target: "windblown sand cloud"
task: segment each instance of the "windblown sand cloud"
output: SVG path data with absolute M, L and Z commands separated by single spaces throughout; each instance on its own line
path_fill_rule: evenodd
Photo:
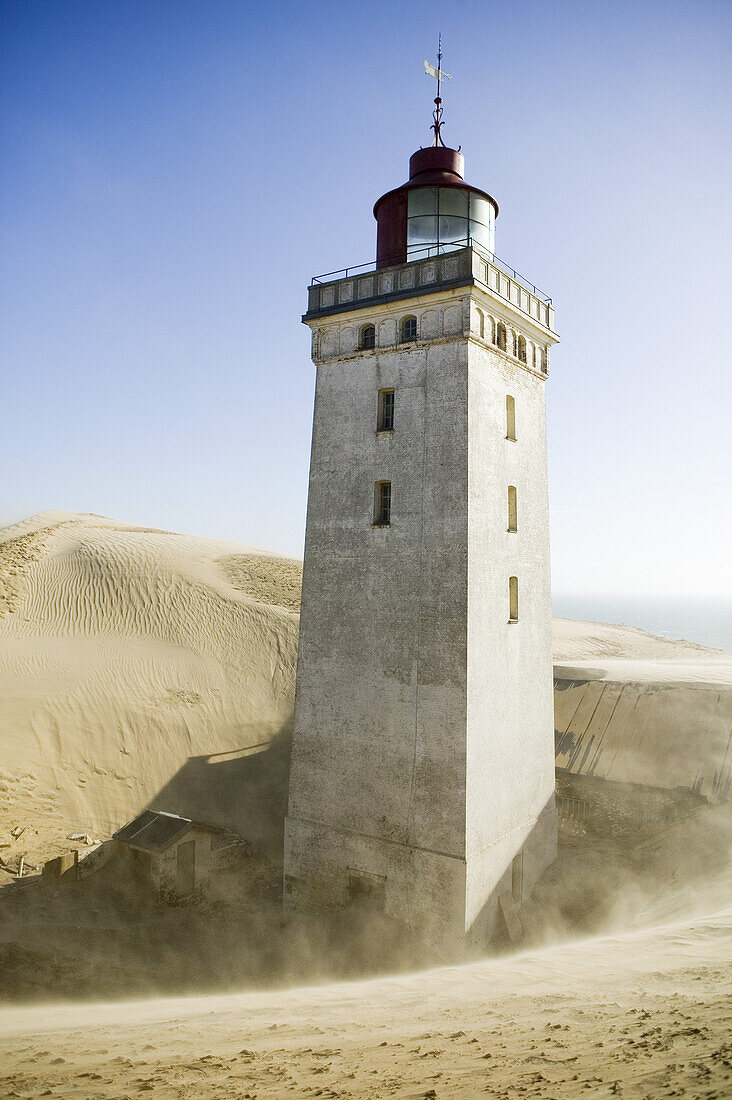
M 0 1087 L 8 1096 L 72 1095 L 86 1098 L 131 1096 L 146 1090 L 163 1100 L 185 1097 L 207 1100 L 224 1097 L 277 1098 L 284 1096 L 458 1098 L 478 1096 L 556 1098 L 617 1095 L 642 1099 L 675 1095 L 690 1099 L 727 1096 L 731 1078 L 728 997 L 732 915 L 726 911 L 698 920 L 496 960 L 373 981 L 288 991 L 156 1000 L 125 1004 L 14 1009 L 0 1012 Z

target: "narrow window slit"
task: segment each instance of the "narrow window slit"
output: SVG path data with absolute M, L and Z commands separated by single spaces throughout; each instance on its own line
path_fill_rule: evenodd
M 391 524 L 391 481 L 376 481 L 375 486 L 374 526 L 387 526 Z
M 516 486 L 508 485 L 508 532 L 517 532 L 517 493 Z
M 516 441 L 516 427 L 515 404 L 515 400 L 513 396 L 507 394 L 506 399 L 506 438 L 513 441 Z
M 509 579 L 509 622 L 513 623 L 518 621 L 518 578 L 512 575 Z
M 395 395 L 393 389 L 382 389 L 379 392 L 377 426 L 377 431 L 393 431 L 394 427 L 394 399 Z

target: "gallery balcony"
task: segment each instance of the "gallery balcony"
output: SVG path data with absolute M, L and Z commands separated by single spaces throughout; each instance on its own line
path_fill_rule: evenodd
M 491 253 L 468 241 L 462 248 L 457 241 L 455 250 L 434 255 L 435 249 L 425 249 L 412 255 L 406 263 L 377 270 L 374 263 L 347 268 L 313 277 L 309 290 L 308 311 L 302 320 L 308 321 L 320 317 L 366 308 L 381 303 L 414 297 L 462 286 L 476 286 L 531 320 L 534 324 L 554 334 L 554 311 L 552 299 Z

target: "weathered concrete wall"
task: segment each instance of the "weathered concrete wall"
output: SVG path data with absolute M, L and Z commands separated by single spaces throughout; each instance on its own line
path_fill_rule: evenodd
M 457 351 L 453 342 L 418 345 L 318 365 L 296 695 L 296 724 L 291 775 L 289 814 L 394 841 L 460 855 L 464 853 L 464 740 L 466 661 L 465 609 L 467 581 L 467 346 Z M 383 479 L 392 481 L 392 525 L 386 528 L 373 527 L 374 482 Z M 376 433 L 378 390 L 395 388 L 395 431 Z M 419 743 L 426 724 L 428 743 Z
M 557 843 L 557 813 L 552 790 L 545 806 L 531 818 L 526 818 L 523 824 L 472 855 L 467 864 L 466 901 L 466 930 L 468 943 L 480 948 L 492 936 L 501 929 L 502 921 L 497 901 L 505 892 L 512 892 L 517 907 L 528 897 L 541 874 L 556 857 Z M 514 893 L 514 860 L 521 860 L 520 889 Z
M 314 335 L 317 374 L 285 861 L 285 898 L 288 905 L 344 905 L 352 874 L 383 878 L 385 911 L 425 930 L 436 943 L 460 940 L 471 928 L 490 929 L 495 918 L 496 902 L 517 851 L 529 843 L 524 879 L 526 890 L 555 853 L 556 828 L 553 800 L 552 695 L 543 373 L 489 346 L 494 327 L 485 310 L 507 318 L 512 312 L 481 291 L 463 288 L 402 300 L 327 320 Z M 373 527 L 374 483 L 384 479 L 392 482 L 392 525 Z M 395 391 L 394 431 L 377 433 L 377 392 L 385 387 Z M 520 576 L 520 621 L 508 623 L 508 576 Z M 507 485 L 518 487 L 519 531 L 507 534 Z M 518 430 L 516 443 L 506 441 L 506 393 L 516 397 Z M 405 314 L 418 317 L 418 340 L 395 344 Z M 358 351 L 359 332 L 367 321 L 376 327 L 377 347 Z
M 42 869 L 42 875 L 44 882 L 50 883 L 63 881 L 76 881 L 79 877 L 79 851 L 72 851 L 61 855 L 45 862 Z
M 470 342 L 468 646 L 467 807 L 467 851 L 470 858 L 514 835 L 516 850 L 553 797 L 554 781 L 550 569 L 544 378 L 481 342 Z M 509 622 L 509 576 L 519 578 L 519 621 Z M 508 531 L 508 485 L 517 488 L 517 531 Z M 506 395 L 515 400 L 515 440 L 506 438 Z M 485 871 L 478 878 L 489 885 Z
M 351 875 L 367 874 L 384 880 L 384 911 L 404 923 L 417 928 L 434 945 L 451 944 L 464 924 L 466 880 L 466 865 L 464 860 L 407 844 L 392 843 L 376 837 L 289 817 L 286 826 L 285 906 L 289 908 L 342 908 L 350 902 L 349 882 Z

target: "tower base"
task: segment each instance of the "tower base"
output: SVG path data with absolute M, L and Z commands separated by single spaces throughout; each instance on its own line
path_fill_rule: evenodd
M 557 817 L 553 793 L 539 816 L 467 859 L 409 846 L 312 822 L 291 815 L 286 819 L 285 846 L 284 906 L 286 912 L 344 909 L 353 904 L 368 905 L 412 929 L 443 957 L 452 959 L 478 954 L 507 927 L 505 895 L 510 895 L 513 909 L 519 909 L 544 870 L 555 860 L 557 847 Z

